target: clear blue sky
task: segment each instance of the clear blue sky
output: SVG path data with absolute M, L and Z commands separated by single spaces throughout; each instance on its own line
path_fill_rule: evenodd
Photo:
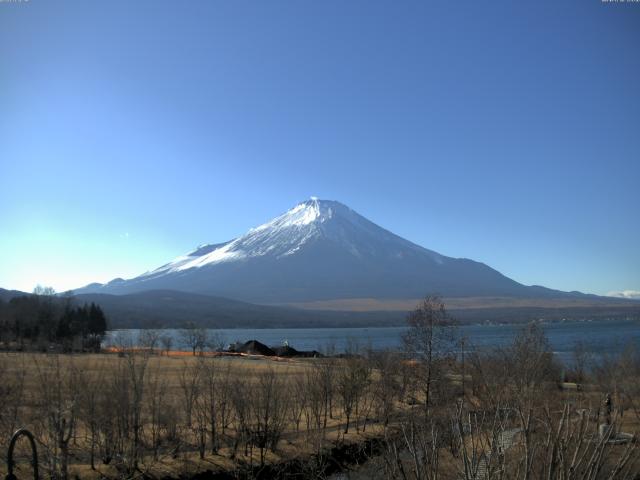
M 341 201 L 392 232 L 444 254 L 481 260 L 522 283 L 605 294 L 617 290 L 640 290 L 640 4 L 606 4 L 599 0 L 499 1 L 208 1 L 66 1 L 34 0 L 0 4 L 0 287 L 30 290 L 39 282 L 62 290 L 119 276 L 130 277 L 156 267 L 202 243 L 229 240 L 313 195 Z

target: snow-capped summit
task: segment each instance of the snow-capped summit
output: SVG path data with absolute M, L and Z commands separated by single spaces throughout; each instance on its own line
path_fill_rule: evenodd
M 244 235 L 226 243 L 214 245 L 205 245 L 186 255 L 178 257 L 174 261 L 144 275 L 153 276 L 159 273 L 178 272 L 220 263 L 243 260 L 266 256 L 277 259 L 297 253 L 308 244 L 324 239 L 342 245 L 354 256 L 377 255 L 400 257 L 407 254 L 404 250 L 426 252 L 426 250 L 402 239 L 379 227 L 337 201 L 319 200 L 316 196 L 297 205 L 283 214 L 266 223 L 251 229 Z M 434 252 L 429 252 L 434 260 L 440 261 L 440 256 Z
M 169 289 L 211 294 L 256 302 L 277 303 L 345 298 L 417 298 L 430 291 L 453 296 L 522 295 L 529 288 L 509 279 L 486 265 L 465 259 L 450 258 L 419 246 L 380 227 L 339 202 L 312 197 L 270 221 L 252 229 L 240 237 L 224 243 L 205 244 L 163 266 L 132 279 L 85 287 L 84 292 L 125 293 L 155 289 Z

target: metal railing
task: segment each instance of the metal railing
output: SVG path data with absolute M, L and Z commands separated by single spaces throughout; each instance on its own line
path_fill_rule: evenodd
M 9 445 L 6 459 L 8 472 L 4 480 L 18 480 L 14 473 L 15 462 L 13 458 L 13 454 L 16 442 L 21 436 L 25 436 L 28 438 L 32 452 L 32 456 L 31 463 L 33 471 L 33 476 L 34 480 L 39 480 L 38 467 L 38 460 L 36 444 L 34 436 L 29 430 L 23 428 L 16 431 L 12 436 Z

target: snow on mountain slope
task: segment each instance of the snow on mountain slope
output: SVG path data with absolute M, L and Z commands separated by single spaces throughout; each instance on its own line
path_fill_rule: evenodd
M 285 213 L 264 224 L 250 230 L 244 235 L 224 244 L 212 245 L 205 245 L 186 255 L 177 258 L 168 264 L 144 275 L 153 276 L 162 273 L 178 272 L 195 268 L 199 268 L 218 263 L 234 261 L 267 255 L 278 258 L 294 254 L 310 242 L 323 237 L 341 243 L 355 256 L 380 254 L 385 250 L 393 250 L 393 254 L 401 257 L 405 249 L 427 253 L 437 262 L 442 263 L 444 257 L 436 253 L 426 250 L 382 229 L 339 202 L 331 201 L 321 201 L 316 198 L 299 204 Z
M 267 303 L 321 300 L 335 298 L 417 298 L 430 291 L 451 296 L 514 295 L 549 295 L 545 289 L 538 290 L 523 286 L 485 265 L 471 260 L 447 257 L 412 243 L 376 225 L 341 203 L 312 197 L 270 221 L 229 242 L 218 244 L 207 244 L 156 269 L 129 280 L 118 279 L 101 286 L 87 286 L 77 292 L 126 293 L 155 289 L 169 289 L 217 295 L 248 301 Z

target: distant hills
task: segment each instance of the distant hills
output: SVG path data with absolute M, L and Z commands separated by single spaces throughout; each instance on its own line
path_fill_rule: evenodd
M 292 308 L 251 304 L 230 299 L 177 291 L 153 290 L 123 295 L 95 294 L 82 294 L 77 296 L 77 302 L 94 302 L 100 305 L 111 320 L 113 328 L 145 328 L 178 327 L 190 321 L 211 328 L 233 328 L 238 327 L 251 328 L 332 327 L 349 326 L 384 325 L 402 324 L 405 312 L 370 312 L 305 310 Z
M 403 323 L 405 312 L 393 312 L 319 311 L 283 307 L 259 305 L 223 298 L 177 291 L 153 290 L 131 294 L 120 295 L 102 294 L 81 294 L 73 296 L 75 304 L 94 303 L 100 305 L 109 320 L 109 328 L 177 328 L 191 322 L 210 328 L 265 328 L 368 326 L 399 325 Z M 0 300 L 7 302 L 16 296 L 32 295 L 29 293 L 0 289 Z
M 99 294 L 80 294 L 75 297 L 76 304 L 95 302 L 101 306 L 109 320 L 109 328 L 178 328 L 189 322 L 211 328 L 272 328 L 385 326 L 404 325 L 407 312 L 415 306 L 414 300 L 405 300 L 398 303 L 381 302 L 372 300 L 350 300 L 332 303 L 328 302 L 301 307 L 257 305 L 224 298 L 162 289 L 123 295 Z M 640 318 L 640 302 L 620 301 L 599 297 L 590 302 L 582 300 L 558 302 L 546 300 L 531 301 L 518 299 L 488 298 L 477 299 L 467 298 L 445 298 L 448 309 L 455 318 L 462 322 L 495 322 L 499 323 L 522 322 L 540 319 L 555 321 L 566 319 L 601 319 L 627 317 Z M 16 296 L 31 294 L 0 289 L 0 299 L 5 302 Z

